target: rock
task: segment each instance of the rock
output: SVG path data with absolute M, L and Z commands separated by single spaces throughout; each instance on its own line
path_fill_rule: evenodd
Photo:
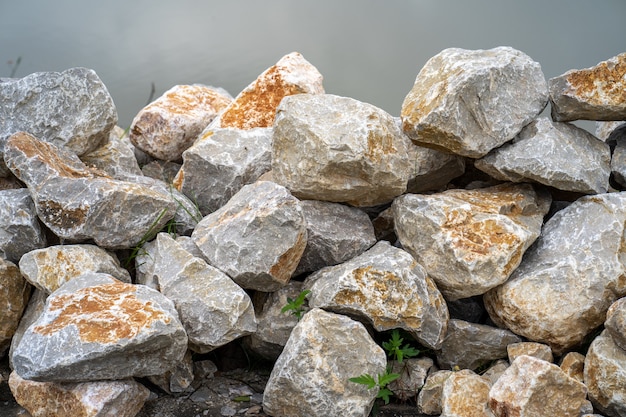
M 500 47 L 487 50 L 467 50 L 456 48 L 446 49 L 430 59 L 420 71 L 411 90 L 404 100 L 401 113 L 404 132 L 417 144 L 472 158 L 478 158 L 515 137 L 523 127 L 535 118 L 546 106 L 548 99 L 548 88 L 539 64 L 523 53 L 509 47 Z
M 465 159 L 457 155 L 446 153 L 441 151 L 420 146 L 415 145 L 409 149 L 409 159 L 415 162 L 413 166 L 413 171 L 407 184 L 407 193 L 423 193 L 427 191 L 438 190 L 443 188 L 452 180 L 462 175 L 465 171 Z
M 475 416 L 494 417 L 488 406 L 490 385 L 488 381 L 470 370 L 465 369 L 453 373 L 444 381 L 441 394 L 442 408 L 441 417 L 458 417 Z
M 310 308 L 317 307 L 365 320 L 373 325 L 378 332 L 398 328 L 406 330 L 422 344 L 431 348 L 439 348 L 445 335 L 449 316 L 444 300 L 437 288 L 421 266 L 405 251 L 391 246 L 387 241 L 381 241 L 362 254 L 339 265 L 325 268 L 309 276 L 305 281 L 304 288 L 311 291 L 308 297 Z
M 531 342 L 510 343 L 507 347 L 508 358 L 511 363 L 518 357 L 522 355 L 532 356 L 546 361 L 552 363 L 554 359 L 552 352 L 549 346 L 541 343 Z
M 117 381 L 102 381 L 74 383 L 37 382 L 23 379 L 16 372 L 12 372 L 9 381 L 10 388 L 17 402 L 29 412 L 32 417 L 44 417 L 48 416 L 67 417 L 75 416 L 94 417 L 104 416 L 129 417 L 134 417 L 143 406 L 149 395 L 150 391 L 142 385 L 132 379 L 125 379 Z
M 246 184 L 254 183 L 260 176 L 271 168 L 271 158 L 272 130 L 267 128 L 257 128 L 248 130 L 234 129 L 211 129 L 201 135 L 197 142 L 183 153 L 183 164 L 174 180 L 174 186 L 197 204 L 202 214 L 206 215 L 219 209 Z
M 507 282 L 486 293 L 484 297 L 485 306 L 492 320 L 500 327 L 505 327 L 529 340 L 548 344 L 557 356 L 583 341 L 588 334 L 604 322 L 606 311 L 616 299 L 626 295 L 626 287 L 623 281 L 624 271 L 623 237 L 626 218 L 626 193 L 610 193 L 594 196 L 583 197 L 558 212 L 545 223 L 541 235 L 524 257 L 523 261 Z
M 622 188 L 626 188 L 626 124 L 623 124 L 619 129 L 615 129 L 619 132 L 612 134 L 607 142 L 613 146 L 613 151 L 611 159 L 611 174 L 614 181 Z
M 569 123 L 552 122 L 546 118 L 539 118 L 526 125 L 512 142 L 506 144 L 475 162 L 475 167 L 500 180 L 518 182 L 533 181 L 562 190 L 590 194 L 603 193 L 607 191 L 610 172 L 611 157 L 609 145 L 604 143 L 585 130 Z
M 19 265 L 21 273 L 32 285 L 49 294 L 57 290 L 62 284 L 87 272 L 98 272 L 110 274 L 120 281 L 130 283 L 131 279 L 128 271 L 121 267 L 117 258 L 105 250 L 94 245 L 82 244 L 75 245 L 59 245 L 51 246 L 26 253 L 20 260 Z
M 595 136 L 599 139 L 603 141 L 608 143 L 615 142 L 618 138 L 626 136 L 626 122 L 622 121 L 597 121 L 596 123 Z
M 148 233 L 160 230 L 175 214 L 176 204 L 169 193 L 160 192 L 152 188 L 129 182 L 115 180 L 102 173 L 88 168 L 74 155 L 62 149 L 41 141 L 22 131 L 10 137 L 5 146 L 5 162 L 17 177 L 27 185 L 35 204 L 38 215 L 42 222 L 61 238 L 73 242 L 91 239 L 98 245 L 110 249 L 119 249 L 132 247 L 144 239 Z
M 174 302 L 189 340 L 189 349 L 199 353 L 207 353 L 236 339 L 256 331 L 257 325 L 252 303 L 246 292 L 221 271 L 209 265 L 203 260 L 192 255 L 166 233 L 158 233 L 156 240 L 156 247 L 153 273 L 159 286 L 161 293 Z
M 126 180 L 143 174 L 135 156 L 132 146 L 129 141 L 123 139 L 124 132 L 120 127 L 116 126 L 109 135 L 108 139 L 103 141 L 99 147 L 88 153 L 82 155 L 80 158 L 83 163 L 89 167 L 93 167 L 104 172 L 113 178 L 120 180 Z
M 146 164 L 141 167 L 141 171 L 143 175 L 149 177 L 160 180 L 168 184 L 172 184 L 182 165 L 182 164 L 175 162 L 158 160 L 154 160 Z
M 427 376 L 434 363 L 432 359 L 428 357 L 423 357 L 419 358 L 411 358 L 405 359 L 401 362 L 395 361 L 391 362 L 391 373 L 396 373 L 401 376 L 387 385 L 387 386 L 400 401 L 405 401 L 416 398 L 420 390 L 424 385 Z
M 274 365 L 264 393 L 263 404 L 264 411 L 273 416 L 360 416 L 364 417 L 368 416 L 377 393 L 376 389 L 368 390 L 366 386 L 348 381 L 350 378 L 365 374 L 376 376 L 385 372 L 386 360 L 385 353 L 371 338 L 363 325 L 344 316 L 326 312 L 318 308 L 308 311 L 294 328 L 282 353 Z
M 624 400 L 626 394 L 626 352 L 617 345 L 614 340 L 605 330 L 592 342 L 585 358 L 584 369 L 584 382 L 589 391 L 589 398 L 597 410 L 610 417 L 619 417 L 626 416 L 626 404 Z
M 287 189 L 272 182 L 261 181 L 243 187 L 225 206 L 203 218 L 198 224 L 191 236 L 209 264 L 216 267 L 224 272 L 243 288 L 267 292 L 272 292 L 286 285 L 296 268 L 306 245 L 306 225 L 299 202 Z
M 497 186 L 472 190 L 455 189 L 432 195 L 406 194 L 395 199 L 392 205 L 396 233 L 403 246 L 427 271 L 447 299 L 452 300 L 479 295 L 505 282 L 519 264 L 525 251 L 539 236 L 543 219 L 549 208 L 549 198 L 536 192 L 530 185 L 501 184 Z
M 626 120 L 626 53 L 622 53 L 598 64 L 590 68 L 579 70 L 571 70 L 559 76 L 549 80 L 549 87 L 553 121 L 570 121 L 582 119 L 591 120 Z
M 248 129 L 259 127 L 269 127 L 273 125 L 277 107 L 283 98 L 290 95 L 306 93 L 311 94 L 324 94 L 324 89 L 322 84 L 323 78 L 319 71 L 305 59 L 300 53 L 293 52 L 284 56 L 274 65 L 259 75 L 257 79 L 245 88 L 214 122 L 213 127 Z
M 565 354 L 561 360 L 560 368 L 569 376 L 574 379 L 578 380 L 579 382 L 584 383 L 584 368 L 585 356 L 577 352 L 569 352 Z
M 491 388 L 489 395 L 489 405 L 496 417 L 514 416 L 525 417 L 542 417 L 547 416 L 578 417 L 584 404 L 587 392 L 586 386 L 566 375 L 558 366 L 530 356 L 522 355 L 516 359 Z
M 31 287 L 28 283 L 22 276 L 16 265 L 11 262 L 0 258 L 0 358 L 2 357 L 12 338 L 18 327 L 19 322 L 28 303 L 31 291 Z
M 17 263 L 24 254 L 35 249 L 46 247 L 46 239 L 45 234 L 40 225 L 37 215 L 34 203 L 29 192 L 26 188 L 0 190 L 0 257 L 13 262 Z
M 305 200 L 300 202 L 307 225 L 307 244 L 294 275 L 316 271 L 326 266 L 336 265 L 359 255 L 376 243 L 376 238 L 373 226 L 367 214 L 359 209 L 335 203 L 311 200 Z
M 509 344 L 522 342 L 521 338 L 509 331 L 485 325 L 467 322 L 456 319 L 449 319 L 448 329 L 440 349 L 437 353 L 437 362 L 442 369 L 467 369 L 474 370 L 491 361 L 507 357 L 507 348 Z
M 46 382 L 74 382 L 107 379 L 121 379 L 133 376 L 139 377 L 161 374 L 180 362 L 187 348 L 187 337 L 172 302 L 156 291 L 144 286 L 122 283 L 108 274 L 98 273 L 86 273 L 66 283 L 48 297 L 44 311 L 26 331 L 13 353 L 12 360 L 15 371 L 24 379 Z
M 151 103 L 139 111 L 131 123 L 129 138 L 133 145 L 155 158 L 168 161 L 175 161 L 180 159 L 182 154 L 196 139 L 203 130 L 217 115 L 231 104 L 233 98 L 224 90 L 202 85 L 177 85 L 171 88 Z
M 42 72 L 34 73 L 20 79 L 6 79 L 0 83 L 0 152 L 10 136 L 18 132 L 25 131 L 43 141 L 67 148 L 77 155 L 82 155 L 95 149 L 106 139 L 117 122 L 117 111 L 108 90 L 93 70 L 84 68 L 72 68 L 62 72 Z
M 449 370 L 440 370 L 428 375 L 428 376 L 424 385 L 418 394 L 417 407 L 419 412 L 428 415 L 440 415 L 442 411 L 442 393 L 444 382 L 454 373 Z
M 35 322 L 44 310 L 46 301 L 48 294 L 45 292 L 35 288 L 31 295 L 25 310 L 19 321 L 19 324 L 11 340 L 11 343 L 8 355 L 9 362 L 9 366 L 13 369 L 12 359 L 14 350 L 19 344 L 24 334 L 30 325 Z
M 350 98 L 326 94 L 322 95 L 303 94 L 285 97 L 278 108 L 275 121 L 272 154 L 272 173 L 275 182 L 286 186 L 297 198 L 347 203 L 354 206 L 373 206 L 387 203 L 406 190 L 407 183 L 414 170 L 409 152 L 412 145 L 409 139 L 404 136 L 391 115 L 376 107 Z
M 502 359 L 498 359 L 491 364 L 485 371 L 481 373 L 481 376 L 489 380 L 491 385 L 493 385 L 510 365 L 508 361 Z
M 610 306 L 606 314 L 605 328 L 617 346 L 626 351 L 626 298 L 621 298 Z
M 296 299 L 302 290 L 302 282 L 292 280 L 285 286 L 271 293 L 258 292 L 254 294 L 253 303 L 256 307 L 256 315 L 258 323 L 256 332 L 244 338 L 245 346 L 256 354 L 270 361 L 276 361 L 285 346 L 293 328 L 298 322 L 297 317 L 289 312 L 281 312 L 282 308 L 288 304 L 288 298 Z M 303 312 L 308 311 L 308 306 L 302 305 Z
M 164 391 L 170 394 L 175 393 L 183 393 L 191 385 L 194 379 L 194 363 L 192 359 L 192 352 L 189 349 L 184 356 L 182 361 L 171 369 L 161 375 L 149 376 L 148 380 Z

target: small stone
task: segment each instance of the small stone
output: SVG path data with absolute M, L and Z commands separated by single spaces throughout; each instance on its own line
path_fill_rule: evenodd
M 584 383 L 584 368 L 585 356 L 577 352 L 569 352 L 563 356 L 560 366 L 563 371 L 569 376 L 574 379 L 578 380 L 579 382 Z
M 442 406 L 441 417 L 464 417 L 468 416 L 485 417 L 494 417 L 493 412 L 488 408 L 490 384 L 486 379 L 467 369 L 464 369 L 457 372 L 453 372 L 443 383 L 441 398 Z
M 65 416 L 97 417 L 101 416 L 134 417 L 140 410 L 149 396 L 149 390 L 142 385 L 132 379 L 126 379 L 115 381 L 101 381 L 74 383 L 37 382 L 21 378 L 16 372 L 12 372 L 9 381 L 9 386 L 17 402 L 29 412 L 32 417 Z
M 626 298 L 621 298 L 613 303 L 609 308 L 606 315 L 605 328 L 617 346 L 626 351 Z
M 326 94 L 320 95 L 300 94 L 284 98 L 278 108 L 275 121 L 272 154 L 272 174 L 275 182 L 286 186 L 297 198 L 346 203 L 355 206 L 365 207 L 388 203 L 395 197 L 405 192 L 413 167 L 409 152 L 412 145 L 409 139 L 403 135 L 392 116 L 375 106 L 349 98 Z
M 181 362 L 171 369 L 160 375 L 148 376 L 147 379 L 164 391 L 170 394 L 175 393 L 183 393 L 191 385 L 194 380 L 194 363 L 192 359 L 192 352 L 188 349 Z
M 9 345 L 18 327 L 20 320 L 29 300 L 32 288 L 29 284 L 22 276 L 17 266 L 11 262 L 0 258 L 0 358 L 4 356 L 4 352 Z
M 490 381 L 490 384 L 493 385 L 510 365 L 508 361 L 500 359 L 492 363 L 481 375 L 482 376 Z
M 32 199 L 29 191 L 25 188 L 0 190 L 0 257 L 15 263 L 19 262 L 20 258 L 26 253 L 46 246 L 46 239 L 45 234 L 40 225 L 37 215 L 35 205 Z
M 578 417 L 586 400 L 587 388 L 581 383 L 566 375 L 558 366 L 534 357 L 523 355 L 515 360 L 496 382 L 492 387 L 489 393 L 489 405 L 496 417 L 516 416 L 523 417 L 542 417 L 547 416 Z
M 353 383 L 349 379 L 363 374 L 378 375 L 385 372 L 386 362 L 385 352 L 371 338 L 363 325 L 345 316 L 331 313 L 315 308 L 306 313 L 294 328 L 282 353 L 274 365 L 264 393 L 263 406 L 266 413 L 276 416 L 321 416 L 334 417 L 357 416 L 366 417 L 370 412 L 377 393 L 361 384 Z
M 444 383 L 453 373 L 453 371 L 447 370 L 439 370 L 429 375 L 426 380 L 424 385 L 418 394 L 417 407 L 419 412 L 428 415 L 440 415 L 442 412 L 442 392 Z
M 549 88 L 552 107 L 552 118 L 556 121 L 570 121 L 582 119 L 591 120 L 626 120 L 626 53 L 622 53 L 598 64 L 590 68 L 579 70 L 571 70 L 559 76 L 549 80 Z
M 418 74 L 413 87 L 404 100 L 401 112 L 403 131 L 417 144 L 472 158 L 478 158 L 515 137 L 523 127 L 535 118 L 546 106 L 548 99 L 547 84 L 539 64 L 523 53 L 509 47 L 500 47 L 487 50 L 467 50 L 456 48 L 446 49 L 430 59 Z
M 405 401 L 417 398 L 418 393 L 424 385 L 427 376 L 434 363 L 432 359 L 427 357 L 411 358 L 405 359 L 401 362 L 395 361 L 391 362 L 391 373 L 396 373 L 401 376 L 387 385 L 387 386 L 400 401 Z
M 551 363 L 554 360 L 552 352 L 549 346 L 541 343 L 531 342 L 521 342 L 517 343 L 512 343 L 507 346 L 507 350 L 509 362 L 513 362 L 518 356 L 525 355 L 532 356 L 546 361 Z

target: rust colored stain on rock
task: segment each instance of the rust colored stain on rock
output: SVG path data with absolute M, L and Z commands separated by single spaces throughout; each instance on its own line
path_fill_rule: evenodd
M 64 229 L 72 229 L 85 223 L 88 213 L 90 207 L 68 208 L 56 201 L 48 200 L 38 202 L 37 207 L 40 213 L 41 218 L 48 226 L 57 227 Z
M 306 246 L 307 241 L 306 236 L 306 231 L 298 235 L 295 245 L 281 255 L 276 263 L 270 269 L 269 273 L 279 281 L 285 283 L 290 279 L 298 264 L 299 263 Z
M 139 300 L 136 296 L 136 290 L 133 285 L 122 283 L 114 283 L 81 289 L 71 294 L 64 294 L 52 299 L 49 306 L 49 311 L 59 311 L 58 315 L 50 324 L 35 326 L 34 331 L 43 335 L 51 335 L 73 324 L 78 330 L 81 341 L 87 343 L 115 343 L 122 339 L 129 339 L 135 337 L 142 329 L 147 328 L 154 322 L 159 320 L 169 324 L 170 319 L 164 313 L 153 308 L 152 303 Z
M 593 68 L 571 72 L 566 78 L 572 89 L 575 95 L 585 97 L 591 104 L 602 104 L 606 102 L 608 97 L 610 102 L 619 103 L 626 103 L 626 54 L 621 54 L 613 59 L 602 62 Z

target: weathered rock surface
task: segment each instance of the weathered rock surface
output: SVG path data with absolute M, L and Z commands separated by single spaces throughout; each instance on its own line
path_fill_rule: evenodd
M 507 347 L 508 358 L 511 363 L 518 357 L 522 355 L 532 356 L 543 360 L 552 363 L 554 359 L 550 347 L 541 343 L 529 342 L 510 343 Z
M 626 404 L 624 400 L 626 396 L 626 352 L 618 346 L 607 331 L 603 331 L 591 344 L 585 358 L 584 371 L 584 382 L 589 391 L 589 398 L 599 411 L 609 417 L 621 417 L 626 416 Z
M 273 416 L 329 416 L 368 416 L 377 393 L 375 389 L 369 390 L 365 386 L 349 382 L 348 379 L 363 374 L 378 375 L 385 372 L 386 360 L 384 350 L 374 343 L 363 325 L 344 316 L 328 312 L 315 308 L 306 313 L 294 329 L 282 353 L 274 366 L 264 393 L 263 403 L 264 411 Z
M 25 332 L 19 344 L 13 351 L 12 361 L 15 371 L 24 379 L 52 382 L 72 382 L 147 376 L 161 374 L 180 362 L 187 348 L 187 336 L 172 302 L 156 291 L 144 286 L 123 283 L 109 275 L 100 273 L 87 273 L 68 282 L 48 297 L 43 313 Z
M 209 123 L 222 111 L 232 103 L 232 97 L 224 90 L 202 85 L 177 85 L 168 90 L 154 101 L 138 112 L 131 124 L 129 137 L 133 145 L 155 158 L 170 161 L 175 161 L 180 159 L 183 152 L 190 146 Z
M 516 359 L 491 388 L 489 395 L 489 404 L 496 417 L 516 416 L 523 417 L 542 417 L 549 416 L 578 417 L 585 402 L 587 391 L 585 385 L 567 376 L 558 366 L 534 357 L 522 355 Z
M 598 64 L 590 68 L 579 70 L 571 70 L 559 76 L 549 80 L 549 87 L 552 112 L 552 118 L 556 121 L 570 121 L 582 119 L 593 120 L 626 120 L 626 53 L 622 53 Z
M 147 377 L 150 382 L 156 385 L 164 391 L 170 394 L 175 393 L 182 393 L 191 385 L 194 379 L 194 363 L 192 359 L 192 354 L 191 350 L 187 350 L 186 354 L 184 355 L 183 360 L 171 369 L 160 375 L 156 375 Z
M 413 171 L 413 162 L 409 158 L 410 140 L 403 135 L 392 116 L 375 106 L 349 98 L 326 94 L 322 95 L 303 94 L 286 97 L 278 107 L 274 128 L 272 155 L 272 172 L 274 181 L 285 186 L 298 198 L 337 202 L 345 202 L 355 206 L 372 206 L 387 203 L 406 190 L 407 183 Z
M 541 235 L 507 282 L 484 294 L 485 307 L 495 323 L 531 340 L 548 344 L 557 356 L 581 342 L 585 336 L 604 322 L 606 312 L 613 302 L 626 294 L 626 287 L 623 282 L 624 270 L 623 236 L 626 218 L 626 193 L 612 193 L 593 196 L 583 197 L 556 213 L 544 226 Z
M 131 283 L 131 278 L 129 272 L 120 266 L 118 258 L 98 246 L 85 244 L 76 245 L 57 245 L 31 251 L 27 253 L 20 259 L 19 266 L 21 273 L 32 285 L 49 294 L 55 291 L 66 282 L 87 272 L 99 272 L 108 274 L 123 282 Z
M 274 291 L 285 285 L 289 281 L 299 262 L 306 245 L 306 223 L 298 200 L 285 188 L 272 182 L 260 181 L 243 187 L 225 206 L 203 218 L 198 224 L 191 236 L 209 264 L 216 267 L 224 272 L 243 288 L 267 292 Z
M 523 127 L 535 118 L 546 106 L 548 99 L 548 87 L 539 64 L 525 54 L 510 47 L 500 47 L 487 50 L 467 50 L 456 48 L 445 49 L 427 62 L 418 74 L 413 87 L 404 100 L 401 112 L 404 132 L 416 143 L 464 156 L 478 158 L 515 137 Z
M 311 94 L 324 94 L 323 78 L 317 69 L 312 65 L 299 53 L 294 52 L 284 56 L 274 65 L 259 75 L 257 79 L 240 92 L 233 102 L 223 112 L 214 123 L 212 127 L 230 127 L 240 129 L 249 129 L 257 127 L 269 127 L 273 125 L 277 107 L 283 98 L 290 95 L 306 93 Z
M 13 352 L 20 342 L 22 337 L 31 324 L 34 323 L 44 310 L 45 308 L 45 304 L 48 294 L 36 288 L 32 291 L 30 298 L 21 318 L 18 326 L 13 336 L 8 354 L 9 356 L 9 364 L 12 370 L 14 368 L 12 362 Z
M 132 144 L 128 140 L 124 138 L 124 131 L 117 125 L 109 135 L 108 139 L 103 141 L 99 147 L 85 154 L 81 155 L 80 159 L 89 167 L 94 167 L 106 173 L 113 178 L 120 180 L 126 180 L 143 174 L 135 156 Z
M 103 417 L 107 416 L 126 417 L 134 417 L 142 407 L 149 396 L 150 391 L 142 385 L 131 379 L 127 379 L 115 381 L 105 381 L 74 383 L 37 382 L 23 379 L 16 372 L 12 372 L 9 381 L 10 388 L 17 402 L 29 412 L 32 417 L 70 417 L 74 416 L 89 417 Z
M 381 241 L 362 254 L 339 265 L 325 268 L 309 276 L 305 281 L 304 288 L 310 290 L 309 299 L 309 306 L 357 317 L 371 323 L 377 331 L 382 331 L 397 328 L 405 329 L 421 343 L 431 348 L 439 348 L 445 335 L 449 316 L 445 301 L 435 285 L 423 269 L 407 252 L 392 246 L 387 242 Z
M 429 371 L 434 365 L 434 361 L 428 357 L 422 357 L 418 358 L 411 358 L 405 359 L 401 362 L 395 361 L 391 362 L 391 367 L 390 372 L 400 374 L 399 378 L 386 385 L 400 401 L 405 401 L 416 398 L 420 390 L 424 385 L 427 376 Z
M 475 163 L 477 168 L 500 180 L 519 182 L 533 181 L 562 190 L 590 194 L 603 193 L 607 192 L 611 167 L 611 157 L 609 145 L 599 140 L 585 130 L 569 123 L 552 122 L 546 118 L 539 118 L 526 125 L 512 142 L 503 145 Z
M 509 361 L 502 359 L 498 359 L 491 364 L 485 371 L 481 373 L 481 377 L 482 376 L 490 381 L 491 385 L 493 385 L 510 365 Z
M 428 195 L 406 194 L 395 199 L 392 205 L 396 233 L 403 246 L 427 271 L 447 299 L 454 300 L 482 294 L 506 281 L 521 261 L 523 254 L 539 235 L 543 218 L 549 207 L 549 198 L 539 194 L 529 185 L 502 184 L 497 186 L 472 190 L 449 190 L 442 193 Z
M 130 182 L 115 180 L 104 174 L 87 168 L 76 156 L 62 149 L 37 139 L 27 133 L 21 132 L 10 137 L 5 146 L 5 162 L 14 174 L 27 185 L 35 204 L 38 215 L 42 222 L 61 238 L 70 241 L 80 241 L 91 239 L 100 246 L 113 249 L 133 247 L 152 230 L 158 231 L 175 215 L 177 205 L 170 194 Z
M 418 394 L 417 407 L 419 412 L 429 415 L 440 415 L 442 411 L 442 403 L 441 398 L 444 382 L 452 375 L 453 371 L 447 370 L 439 370 L 428 375 L 424 385 Z
M 565 355 L 564 355 L 559 366 L 569 376 L 577 380 L 582 383 L 584 383 L 584 368 L 585 356 L 580 353 L 576 352 L 569 352 Z
M 407 193 L 422 193 L 428 191 L 440 189 L 444 187 L 452 180 L 462 175 L 465 171 L 465 158 L 452 154 L 421 146 L 415 145 L 409 148 L 409 160 L 414 161 L 413 170 L 407 184 Z
M 253 183 L 264 173 L 270 170 L 271 164 L 272 130 L 268 128 L 256 128 L 248 130 L 232 129 L 209 129 L 201 135 L 197 142 L 183 153 L 183 163 L 174 181 L 175 187 L 194 201 L 198 206 L 202 214 L 206 215 L 217 210 L 222 206 L 245 185 Z
M 440 367 L 444 369 L 466 369 L 475 370 L 479 367 L 494 360 L 507 357 L 507 345 L 514 343 L 518 343 L 522 341 L 520 337 L 509 331 L 485 325 L 467 322 L 456 319 L 449 319 L 448 329 L 440 349 L 437 353 L 437 361 Z
M 207 353 L 238 338 L 256 331 L 257 324 L 252 303 L 248 294 L 225 274 L 216 268 L 209 265 L 203 260 L 192 255 L 166 233 L 159 233 L 157 237 L 153 272 L 161 292 L 169 299 L 173 301 L 189 340 L 189 348 L 198 353 Z
M 442 410 L 441 417 L 464 417 L 468 416 L 485 417 L 493 417 L 493 414 L 488 405 L 489 399 L 489 392 L 491 385 L 487 380 L 468 369 L 464 369 L 457 372 L 453 372 L 444 382 L 442 388 Z
M 22 276 L 16 265 L 11 262 L 0 258 L 0 352 L 0 357 L 3 356 L 6 349 L 9 345 L 13 336 L 17 329 L 22 315 L 27 305 L 31 292 L 31 287 L 28 283 Z
M 0 190 L 0 257 L 8 260 L 17 263 L 24 254 L 32 250 L 45 247 L 46 243 L 46 237 L 39 223 L 34 203 L 28 190 L 24 188 L 15 189 Z
M 376 239 L 373 226 L 367 214 L 359 209 L 336 203 L 311 200 L 305 200 L 300 202 L 307 225 L 307 245 L 294 275 L 316 271 L 326 266 L 330 266 L 339 264 L 361 254 L 376 243 Z
M 605 328 L 610 335 L 617 346 L 626 351 L 626 298 L 621 298 L 613 303 L 606 313 Z

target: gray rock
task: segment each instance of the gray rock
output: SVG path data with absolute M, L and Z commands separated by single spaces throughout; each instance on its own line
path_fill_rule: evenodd
M 221 208 L 203 218 L 198 224 L 191 236 L 209 264 L 213 265 L 227 274 L 238 284 L 244 288 L 267 292 L 275 291 L 285 285 L 289 281 L 299 262 L 306 245 L 306 223 L 298 200 L 285 188 L 272 182 L 261 181 L 245 186 Z
M 400 374 L 399 378 L 386 385 L 400 401 L 405 401 L 416 398 L 419 392 L 424 385 L 427 376 L 434 363 L 432 359 L 428 357 L 422 357 L 420 358 L 411 358 L 405 359 L 401 362 L 395 361 L 391 362 L 391 368 L 390 372 Z
M 407 184 L 407 193 L 423 193 L 429 191 L 442 189 L 452 180 L 462 175 L 465 171 L 465 158 L 452 154 L 421 146 L 414 145 L 409 151 L 410 161 L 415 161 L 413 167 L 413 171 Z
M 381 241 L 362 254 L 340 265 L 325 268 L 309 276 L 305 281 L 304 288 L 309 289 L 309 306 L 322 308 L 338 313 L 350 315 L 371 323 L 377 331 L 382 331 L 397 328 L 405 329 L 421 343 L 431 348 L 439 348 L 445 335 L 449 316 L 445 302 L 440 292 L 421 266 L 407 252 L 392 246 L 387 241 Z
M 19 344 L 23 335 L 33 322 L 34 323 L 44 310 L 46 301 L 48 294 L 35 288 L 31 295 L 27 305 L 19 322 L 19 324 L 13 336 L 8 354 L 9 356 L 9 366 L 14 369 L 12 362 L 13 353 L 15 349 Z
M 626 193 L 610 193 L 593 196 L 583 197 L 555 214 L 543 227 L 542 234 L 525 256 L 522 262 L 506 283 L 486 293 L 483 298 L 489 315 L 495 323 L 531 340 L 548 344 L 557 356 L 583 341 L 588 334 L 604 322 L 606 311 L 615 300 L 625 295 L 623 237 L 626 218 Z
M 441 417 L 463 417 L 470 416 L 493 417 L 494 415 L 489 408 L 489 393 L 491 386 L 488 380 L 468 369 L 464 369 L 457 372 L 453 372 L 443 383 L 441 396 L 442 410 Z
M 626 136 L 626 122 L 622 121 L 597 121 L 596 123 L 595 136 L 599 139 L 607 143 L 614 142 L 617 138 Z
M 27 253 L 20 259 L 19 265 L 22 275 L 35 287 L 49 294 L 55 291 L 66 282 L 86 272 L 100 272 L 109 274 L 121 281 L 131 283 L 129 271 L 121 267 L 117 257 L 96 245 L 79 244 L 81 245 L 57 245 L 35 250 Z
M 278 108 L 275 121 L 272 154 L 272 172 L 274 181 L 285 186 L 298 198 L 337 202 L 345 202 L 355 206 L 373 206 L 386 203 L 404 192 L 413 170 L 412 162 L 409 158 L 410 140 L 404 136 L 391 115 L 376 107 L 350 98 L 331 95 L 300 94 L 284 98 Z
M 589 398 L 597 410 L 610 417 L 621 417 L 626 416 L 626 404 L 623 400 L 626 396 L 626 362 L 626 352 L 617 345 L 607 331 L 603 331 L 591 344 L 585 358 L 584 369 L 584 382 L 588 389 Z
M 28 186 L 39 217 L 43 223 L 62 239 L 74 242 L 92 239 L 96 244 L 105 248 L 116 249 L 129 248 L 146 239 L 148 234 L 157 232 L 175 215 L 177 205 L 170 194 L 139 184 L 115 180 L 103 173 L 86 167 L 76 156 L 51 144 L 41 141 L 24 132 L 11 136 L 5 146 L 5 162 L 15 175 Z
M 171 369 L 160 375 L 151 376 L 147 377 L 148 380 L 169 394 L 185 392 L 192 383 L 194 379 L 194 363 L 192 359 L 192 353 L 189 349 L 184 356 L 182 361 Z
M 500 180 L 519 182 L 533 181 L 562 190 L 590 194 L 603 193 L 607 191 L 609 181 L 611 158 L 609 145 L 599 140 L 587 131 L 569 123 L 552 122 L 546 118 L 538 118 L 527 125 L 512 142 L 506 144 L 475 162 L 475 167 Z
M 367 214 L 359 209 L 335 203 L 311 200 L 305 200 L 300 202 L 307 225 L 307 245 L 294 275 L 298 275 L 302 273 L 316 271 L 326 266 L 336 265 L 359 255 L 376 243 L 376 239 L 373 226 Z
M 622 53 L 598 64 L 590 68 L 579 70 L 571 70 L 559 76 L 549 80 L 549 88 L 552 107 L 552 118 L 556 121 L 570 121 L 582 119 L 591 120 L 626 120 L 626 97 L 624 92 L 626 88 L 626 53 Z
M 626 298 L 621 298 L 612 304 L 606 313 L 605 328 L 617 346 L 626 351 Z
M 523 254 L 539 235 L 543 218 L 549 208 L 549 197 L 539 194 L 529 185 L 502 184 L 497 186 L 472 190 L 455 189 L 432 195 L 407 194 L 399 197 L 392 204 L 396 234 L 403 246 L 427 271 L 447 299 L 453 300 L 479 295 L 505 282 L 521 261 Z
M 508 361 L 503 359 L 500 359 L 493 362 L 485 371 L 481 373 L 481 376 L 488 379 L 491 385 L 493 385 L 510 365 Z
M 443 388 L 443 385 L 448 378 L 453 374 L 453 371 L 447 370 L 439 370 L 428 375 L 424 385 L 418 394 L 417 405 L 418 411 L 424 414 L 431 415 L 440 415 L 442 411 L 441 402 L 441 396 Z
M 153 160 L 146 164 L 141 166 L 141 171 L 145 176 L 160 180 L 166 182 L 164 183 L 172 184 L 182 165 L 183 164 L 177 162 L 157 160 Z
M 174 180 L 174 184 L 176 188 L 195 202 L 204 216 L 213 212 L 222 206 L 245 185 L 253 183 L 264 173 L 271 169 L 271 155 L 272 129 L 266 128 L 256 128 L 251 130 L 231 129 L 210 129 L 204 132 L 193 145 L 183 153 L 183 164 Z
M 500 47 L 487 50 L 467 50 L 456 48 L 446 49 L 430 59 L 418 74 L 413 87 L 404 100 L 401 112 L 404 132 L 416 143 L 464 156 L 478 158 L 515 137 L 523 127 L 536 117 L 546 106 L 548 99 L 548 88 L 539 64 L 523 53 L 509 47 Z
M 35 249 L 46 247 L 46 237 L 39 223 L 34 203 L 27 188 L 16 189 L 0 190 L 0 257 L 8 260 L 17 263 L 24 254 Z
M 19 270 L 16 265 L 11 262 L 0 258 L 0 357 L 2 357 L 17 329 L 24 310 L 27 306 L 31 291 L 31 287 L 25 279 L 21 275 Z
M 507 345 L 514 343 L 518 343 L 522 341 L 520 337 L 507 330 L 480 324 L 471 323 L 456 319 L 450 319 L 446 335 L 440 349 L 437 353 L 437 362 L 442 369 L 469 369 L 474 370 L 491 361 L 507 357 Z
M 375 389 L 368 390 L 366 386 L 350 382 L 349 379 L 366 373 L 375 376 L 385 372 L 386 360 L 385 353 L 371 338 L 363 325 L 344 316 L 326 312 L 320 309 L 311 309 L 294 328 L 284 350 L 275 364 L 264 392 L 263 407 L 265 412 L 274 416 L 290 416 L 313 417 L 318 416 L 337 417 L 368 416 L 377 393 Z
M 106 173 L 113 178 L 120 180 L 126 180 L 139 175 L 143 175 L 136 158 L 132 146 L 129 141 L 123 139 L 124 132 L 120 127 L 116 126 L 109 135 L 108 139 L 103 141 L 99 147 L 79 157 L 87 166 L 94 167 Z
M 48 297 L 44 311 L 26 331 L 13 353 L 12 360 L 15 370 L 22 378 L 38 381 L 59 382 L 74 382 L 149 376 L 161 374 L 170 369 L 181 361 L 187 349 L 187 336 L 172 302 L 159 293 L 145 286 L 122 283 L 108 274 L 96 273 L 87 273 L 68 282 Z
M 195 257 L 184 249 L 171 237 L 165 233 L 159 233 L 156 238 L 155 258 L 153 271 L 161 292 L 174 302 L 189 340 L 189 349 L 199 353 L 207 353 L 238 338 L 256 331 L 257 325 L 252 303 L 246 292 L 221 271 L 209 265 L 202 259 Z

